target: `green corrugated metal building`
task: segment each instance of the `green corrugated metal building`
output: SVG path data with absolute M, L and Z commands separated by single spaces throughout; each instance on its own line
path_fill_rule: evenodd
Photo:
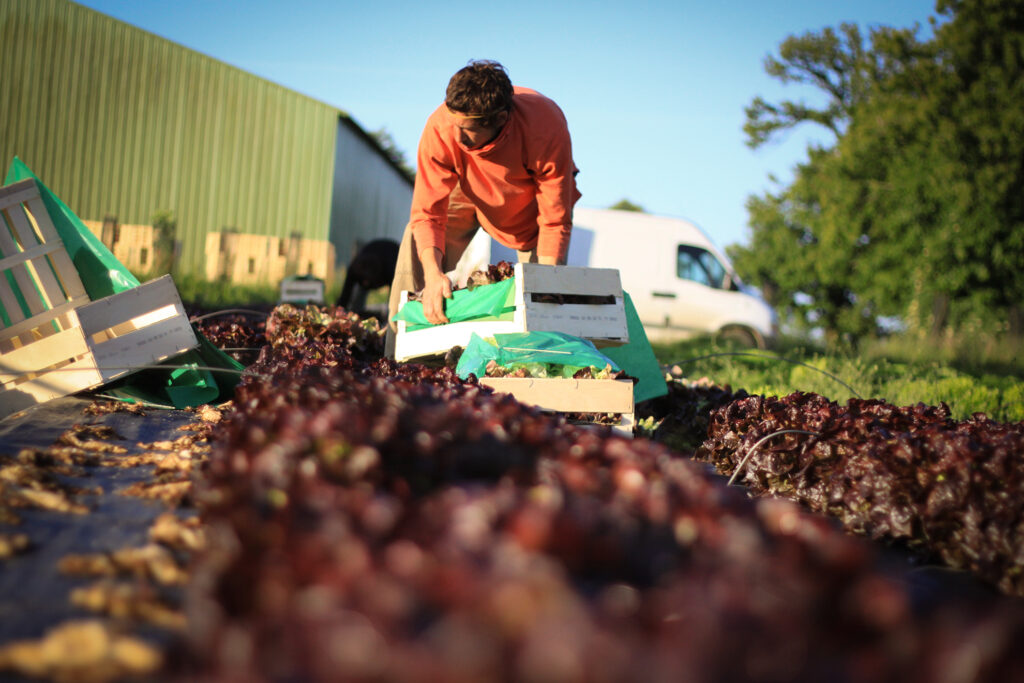
M 100 221 L 110 216 L 125 224 L 149 224 L 158 212 L 171 212 L 177 221 L 178 272 L 204 272 L 207 233 L 228 229 L 250 234 L 328 240 L 335 245 L 338 266 L 347 263 L 355 245 L 380 236 L 399 238 L 408 218 L 412 181 L 345 112 L 90 9 L 65 0 L 0 0 L 0 175 L 17 155 L 81 218 Z

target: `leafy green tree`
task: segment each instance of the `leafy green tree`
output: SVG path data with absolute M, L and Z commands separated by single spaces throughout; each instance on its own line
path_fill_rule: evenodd
M 1015 0 L 940 0 L 936 9 L 949 20 L 936 27 L 935 38 L 922 44 L 913 30 L 874 28 L 865 44 L 853 26 L 786 39 L 778 57 L 766 60 L 766 69 L 781 80 L 815 85 L 825 96 L 820 107 L 755 100 L 747 111 L 748 144 L 755 147 L 802 123 L 820 124 L 836 135 L 833 147 L 809 147 L 807 162 L 798 166 L 791 186 L 750 201 L 751 245 L 730 251 L 737 266 L 750 281 L 768 291 L 782 305 L 797 319 L 823 327 L 831 338 L 855 338 L 871 332 L 878 316 L 898 316 L 923 332 L 988 323 L 990 329 L 1020 330 L 1024 284 L 1019 266 L 1024 262 L 1024 77 L 1024 5 Z
M 398 146 L 390 132 L 386 128 L 382 128 L 375 131 L 371 131 L 369 134 L 389 159 L 411 180 L 415 178 L 415 172 L 408 162 L 404 151 Z
M 874 323 L 870 302 L 858 296 L 855 284 L 863 278 L 856 255 L 863 247 L 847 232 L 824 220 L 823 196 L 827 199 L 828 169 L 834 163 L 832 150 L 811 148 L 807 162 L 798 166 L 795 183 L 777 192 L 749 198 L 747 204 L 751 225 L 757 226 L 750 247 L 732 245 L 727 251 L 737 269 L 747 279 L 759 285 L 768 302 L 775 307 L 782 317 L 803 328 L 822 328 L 829 343 L 855 342 L 858 337 L 873 331 Z
M 787 38 L 779 47 L 779 57 L 767 56 L 764 62 L 765 71 L 785 84 L 792 83 L 814 87 L 823 100 L 822 104 L 814 106 L 803 101 L 784 101 L 772 104 L 757 96 L 745 110 L 747 120 L 744 126 L 748 145 L 755 149 L 780 133 L 803 123 L 817 123 L 837 136 L 841 136 L 856 107 L 871 96 L 874 86 L 886 77 L 903 69 L 903 52 L 916 42 L 914 35 L 917 30 L 876 27 L 870 30 L 867 44 L 857 24 L 843 23 L 838 30 L 828 27 L 817 33 L 811 32 Z
M 974 0 L 970 2 L 941 2 L 937 8 L 950 19 L 937 28 L 935 39 L 903 73 L 880 84 L 874 97 L 860 108 L 838 146 L 841 163 L 837 177 L 844 180 L 846 202 L 833 202 L 835 213 L 863 226 L 865 235 L 878 247 L 867 251 L 865 263 L 878 276 L 863 283 L 860 292 L 888 314 L 897 314 L 923 333 L 981 325 L 997 332 L 1009 320 L 1019 333 L 1021 297 L 1024 293 L 1019 264 L 1024 263 L 1022 236 L 1024 132 L 1024 6 L 1008 0 Z
M 949 314 L 953 325 L 976 316 L 979 311 L 987 311 L 999 320 L 1010 322 L 1011 332 L 1021 335 L 1021 303 L 1024 299 L 1024 154 L 1024 3 L 1018 0 L 939 0 L 938 9 L 953 18 L 939 29 L 937 37 L 950 77 L 940 82 L 938 95 L 949 132 L 943 139 L 945 152 L 953 163 L 948 173 L 947 232 L 942 236 L 946 246 L 946 258 L 956 266 L 956 277 L 939 292 L 950 298 Z
M 853 339 L 873 331 L 877 307 L 861 293 L 859 285 L 869 278 L 863 268 L 863 254 L 872 245 L 864 227 L 837 207 L 857 204 L 859 189 L 846 178 L 837 149 L 812 144 L 808 149 L 808 160 L 797 167 L 791 187 L 748 201 L 753 236 L 749 247 L 733 247 L 729 254 L 742 274 L 765 291 L 774 305 L 800 325 L 821 327 L 829 340 Z M 871 100 L 876 85 L 902 74 L 921 50 L 913 31 L 878 27 L 871 30 L 866 40 L 857 25 L 843 24 L 838 31 L 830 28 L 786 39 L 781 45 L 779 58 L 766 58 L 765 71 L 785 82 L 815 86 L 824 97 L 819 107 L 789 100 L 773 105 L 758 97 L 746 110 L 747 144 L 756 148 L 777 137 L 782 132 L 807 123 L 821 125 L 842 141 L 858 110 Z
M 154 252 L 151 272 L 155 274 L 171 273 L 174 269 L 179 246 L 176 236 L 177 232 L 177 224 L 172 211 L 157 211 L 152 218 L 152 225 L 154 229 Z
M 609 209 L 618 210 L 638 212 L 645 212 L 643 207 L 630 201 L 630 200 L 624 198 L 609 207 Z

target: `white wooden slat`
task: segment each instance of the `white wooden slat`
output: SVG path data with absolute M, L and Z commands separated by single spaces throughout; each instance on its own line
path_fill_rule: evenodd
M 60 284 L 69 299 L 73 299 L 81 297 L 89 298 L 77 270 L 73 264 L 66 250 L 62 248 L 51 253 L 50 258 L 56 272 Z
M 102 383 L 102 379 L 97 371 L 92 358 L 87 356 L 83 359 L 12 387 L 0 390 L 0 418 L 49 400 L 95 387 Z
M 0 268 L 10 268 L 33 314 L 37 314 L 66 300 L 85 295 L 84 287 L 54 227 L 33 180 L 29 179 L 4 187 L 3 198 L 5 225 L 0 227 L 0 250 L 7 256 L 0 261 Z M 45 300 L 36 304 L 37 294 L 33 282 L 39 285 Z M 42 254 L 50 255 L 48 260 L 36 260 Z M 37 226 L 43 238 L 42 244 L 33 223 Z M 15 264 L 20 260 L 26 265 L 19 267 Z
M 63 244 L 58 242 L 57 244 L 49 243 L 38 245 L 26 251 L 0 259 L 0 270 L 12 268 L 16 264 L 25 262 L 34 258 L 48 255 L 58 250 L 63 249 Z
M 23 205 L 21 206 L 10 207 L 7 211 L 7 216 L 10 221 L 10 227 L 13 236 L 20 246 L 22 251 L 27 251 L 45 242 L 40 239 L 33 226 L 28 213 L 28 209 Z
M 38 196 L 38 188 L 34 180 L 30 178 L 0 187 L 0 210 L 6 209 L 7 207 L 21 204 L 32 197 L 33 195 Z
M 44 304 L 44 301 L 38 290 L 38 284 L 32 276 L 27 264 L 21 264 L 13 267 L 10 271 L 13 275 L 19 289 L 29 309 L 33 316 L 46 313 L 50 308 Z
M 618 269 L 569 266 L 551 266 L 539 264 L 517 263 L 514 268 L 517 277 L 521 282 L 525 292 L 534 293 L 580 295 L 594 295 L 622 297 L 621 279 Z
M 58 363 L 62 363 L 79 357 L 90 352 L 89 348 L 80 328 L 71 328 L 38 340 L 19 349 L 0 355 L 0 383 L 4 384 L 15 381 L 27 373 L 42 371 Z
M 629 380 L 541 378 L 502 378 L 487 377 L 479 379 L 480 384 L 491 387 L 496 391 L 512 394 L 519 402 L 537 406 L 543 409 L 561 412 L 610 413 L 630 413 L 634 412 L 633 383 Z
M 24 297 L 31 313 L 35 315 L 44 312 L 46 309 L 36 290 L 36 287 L 25 264 L 14 264 L 9 271 L 13 276 L 17 286 Z M 0 226 L 0 252 L 7 256 L 20 254 L 21 250 L 15 242 L 12 235 L 6 226 Z M 13 215 L 21 211 L 20 207 L 15 207 L 14 212 L 5 212 L 4 216 L 8 219 Z M 0 282 L 0 286 L 5 286 L 9 284 L 6 280 Z
M 21 254 L 22 250 L 15 241 L 10 226 L 14 223 L 11 214 L 16 213 L 23 210 L 20 205 L 16 205 L 13 209 L 6 208 L 0 209 L 0 256 L 7 257 L 17 256 Z
M 122 323 L 168 305 L 175 305 L 177 311 L 184 313 L 180 298 L 170 275 L 166 275 L 133 288 L 81 306 L 78 310 L 79 319 L 87 338 Z
M 13 290 L 10 286 L 5 273 L 0 269 L 0 302 L 12 325 L 16 324 L 25 319 L 25 317 L 21 307 L 16 300 Z M 2 321 L 0 321 L 0 326 L 2 326 Z
M 56 230 L 43 201 L 38 192 L 34 197 L 30 198 L 24 202 L 36 224 L 42 237 L 42 242 L 51 242 L 62 241 Z
M 628 343 L 628 329 L 623 301 L 620 297 L 614 305 L 566 304 L 556 304 L 529 302 L 525 303 L 527 327 L 529 331 L 544 331 L 561 332 L 608 345 Z
M 52 309 L 36 315 L 5 328 L 0 329 L 0 340 L 11 339 L 35 328 L 48 323 L 74 311 L 80 305 L 89 301 L 83 297 L 65 303 Z
M 198 341 L 186 316 L 179 315 L 115 338 L 93 345 L 93 355 L 97 366 L 105 382 L 153 364 L 198 346 Z
M 50 260 L 60 284 L 68 298 L 74 298 L 86 293 L 77 270 L 71 260 L 37 190 L 35 195 L 28 198 L 25 202 L 46 244 L 60 245 L 52 251 Z
M 31 274 L 40 285 L 45 307 L 49 309 L 66 302 L 68 298 L 59 283 L 51 267 L 51 263 L 45 255 L 28 261 L 27 266 Z

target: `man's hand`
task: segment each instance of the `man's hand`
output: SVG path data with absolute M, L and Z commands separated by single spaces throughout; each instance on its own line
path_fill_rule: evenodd
M 421 295 L 421 300 L 425 317 L 431 324 L 440 324 L 449 322 L 444 312 L 444 300 L 452 298 L 452 290 L 450 282 L 441 269 L 442 253 L 436 247 L 422 250 L 420 257 L 424 272 L 425 285 Z
M 452 290 L 450 280 L 442 273 L 439 277 L 427 279 L 421 297 L 425 317 L 432 324 L 448 323 L 449 321 L 444 312 L 444 300 L 452 298 Z

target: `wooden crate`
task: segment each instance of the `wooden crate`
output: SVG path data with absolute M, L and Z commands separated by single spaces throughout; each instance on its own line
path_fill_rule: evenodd
M 89 389 L 199 345 L 170 276 L 164 276 L 141 286 L 91 302 L 42 202 L 35 181 L 30 179 L 0 188 L 0 302 L 7 319 L 0 318 L 0 417 L 49 399 Z
M 325 300 L 325 282 L 319 278 L 297 277 L 286 277 L 280 284 L 279 303 L 291 303 L 304 306 L 308 303 L 323 305 Z
M 483 377 L 479 379 L 479 384 L 493 388 L 495 391 L 510 394 L 522 403 L 536 406 L 549 411 L 565 413 L 613 413 L 620 415 L 620 422 L 613 427 L 617 432 L 631 437 L 634 424 L 634 405 L 633 384 L 632 380 L 590 379 Z
M 621 345 L 629 342 L 622 289 L 618 270 L 614 269 L 520 263 L 515 265 L 514 315 L 508 320 L 458 322 L 410 331 L 404 321 L 398 321 L 395 348 L 395 359 L 401 361 L 444 354 L 454 346 L 466 347 L 473 332 L 484 338 L 495 334 L 535 331 L 556 331 L 588 339 L 598 347 Z M 608 303 L 551 303 L 546 299 L 582 297 L 607 297 Z M 401 306 L 407 302 L 409 292 L 401 292 Z
M 82 331 L 103 381 L 107 382 L 198 346 L 198 342 L 170 274 L 79 307 L 77 313 Z

